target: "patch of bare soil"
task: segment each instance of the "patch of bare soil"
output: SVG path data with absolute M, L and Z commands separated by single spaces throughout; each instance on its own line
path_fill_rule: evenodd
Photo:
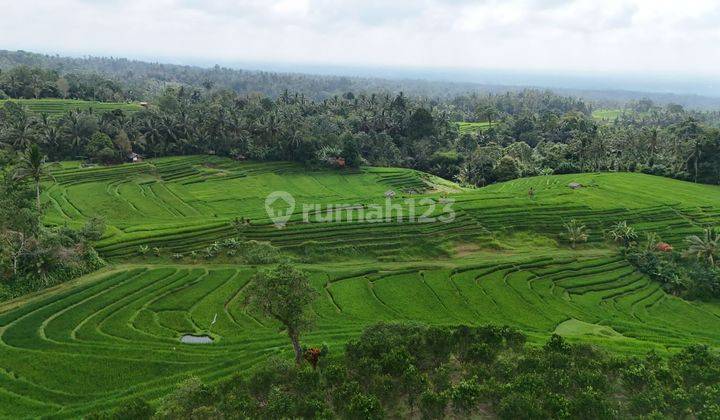
M 454 253 L 457 257 L 461 257 L 473 254 L 481 250 L 480 246 L 474 243 L 457 243 L 454 248 Z

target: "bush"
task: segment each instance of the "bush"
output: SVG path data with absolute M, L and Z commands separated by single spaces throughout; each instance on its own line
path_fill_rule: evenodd
M 278 262 L 280 258 L 280 252 L 268 242 L 263 242 L 251 240 L 246 242 L 242 248 L 242 255 L 246 262 L 250 264 L 269 264 Z
M 352 396 L 345 411 L 347 418 L 352 419 L 364 420 L 379 419 L 383 419 L 383 411 L 379 401 L 376 396 L 361 393 L 357 393 Z
M 191 377 L 182 382 L 176 390 L 172 393 L 163 398 L 157 411 L 157 417 L 170 419 L 175 418 L 190 418 L 196 408 L 202 407 L 211 404 L 213 395 L 210 388 L 204 384 L 196 377 Z
M 582 171 L 579 165 L 569 162 L 563 162 L 553 170 L 553 173 L 557 175 L 562 174 L 568 174 L 581 173 Z
M 692 299 L 711 299 L 720 297 L 720 269 L 708 266 L 700 262 L 683 259 L 678 252 L 661 252 L 649 250 L 644 250 L 633 247 L 626 251 L 626 258 L 640 271 L 661 284 L 664 290 L 674 295 Z
M 481 391 L 480 387 L 475 378 L 472 378 L 468 380 L 462 380 L 450 390 L 450 397 L 452 401 L 454 411 L 461 414 L 470 412 L 479 402 Z
M 81 236 L 88 241 L 96 241 L 100 240 L 103 236 L 106 229 L 106 224 L 104 219 L 99 217 L 93 217 L 87 221 L 80 232 Z
M 705 346 L 693 346 L 665 360 L 652 353 L 644 358 L 615 357 L 587 345 L 571 344 L 558 335 L 552 336 L 542 348 L 520 346 L 523 341 L 513 329 L 495 326 L 442 328 L 413 324 L 377 324 L 366 329 L 359 338 L 348 343 L 344 356 L 318 366 L 317 371 L 309 366 L 296 366 L 286 359 L 273 358 L 256 367 L 247 378 L 237 377 L 211 388 L 192 378 L 161 402 L 156 418 L 415 418 L 419 414 L 425 419 L 445 418 L 450 404 L 457 418 L 475 416 L 482 407 L 482 416 L 511 419 L 522 418 L 581 418 L 586 419 L 637 418 L 714 418 L 719 411 L 720 381 L 720 357 Z M 488 360 L 485 354 L 498 354 Z
M 140 399 L 135 399 L 125 404 L 118 409 L 114 411 L 110 418 L 114 420 L 135 419 L 140 420 L 151 419 L 156 411 L 146 402 Z
M 438 393 L 427 390 L 421 396 L 419 405 L 421 414 L 424 419 L 437 419 L 444 418 L 449 399 L 446 393 Z

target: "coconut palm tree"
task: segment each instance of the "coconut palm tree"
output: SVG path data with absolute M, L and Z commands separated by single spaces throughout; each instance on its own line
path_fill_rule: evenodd
M 717 230 L 706 228 L 701 236 L 693 235 L 686 237 L 685 242 L 687 243 L 688 247 L 685 253 L 686 256 L 692 256 L 700 260 L 705 260 L 713 268 L 716 264 L 716 259 L 720 250 L 720 234 Z
M 16 150 L 23 150 L 36 140 L 36 128 L 37 124 L 36 120 L 32 118 L 30 114 L 21 108 L 13 108 L 13 112 L 11 113 L 11 117 L 7 118 L 4 128 L 0 134 L 0 141 L 12 147 Z
M 31 179 L 35 183 L 36 197 L 36 205 L 39 212 L 41 208 L 40 193 L 41 189 L 40 186 L 42 178 L 48 174 L 48 166 L 46 162 L 47 157 L 42 154 L 38 145 L 33 143 L 26 151 L 20 160 L 15 170 L 15 179 Z
M 588 236 L 586 226 L 581 224 L 578 220 L 573 219 L 568 223 L 564 224 L 566 231 L 564 235 L 565 239 L 570 243 L 572 248 L 575 249 L 577 243 L 584 242 L 588 241 Z

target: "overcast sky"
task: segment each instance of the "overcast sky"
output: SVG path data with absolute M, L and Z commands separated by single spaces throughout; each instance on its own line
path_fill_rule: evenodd
M 403 66 L 499 69 L 680 73 L 713 73 L 720 69 L 720 0 L 346 0 L 0 0 L 0 49 L 16 49 L 72 55 L 108 55 L 178 62 L 226 63 L 248 61 L 378 66 Z

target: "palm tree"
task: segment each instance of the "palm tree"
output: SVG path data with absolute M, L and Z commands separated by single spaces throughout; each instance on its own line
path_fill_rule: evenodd
M 14 113 L 12 117 L 7 119 L 7 123 L 4 130 L 0 134 L 0 141 L 12 147 L 16 150 L 22 150 L 29 146 L 35 140 L 36 134 L 35 130 L 37 123 L 30 115 L 30 114 L 21 109 Z
M 620 244 L 627 247 L 628 246 L 637 239 L 638 236 L 634 228 L 628 225 L 626 221 L 622 221 L 612 226 L 608 233 L 609 236 L 612 241 Z
M 32 179 L 35 184 L 36 196 L 36 203 L 38 211 L 41 209 L 40 190 L 41 179 L 48 174 L 46 161 L 46 157 L 41 152 L 37 144 L 32 144 L 21 158 L 15 171 L 15 179 Z
M 138 131 L 142 134 L 138 140 L 139 144 L 145 152 L 155 156 L 159 154 L 165 149 L 163 143 L 164 138 L 160 130 L 160 125 L 157 118 L 150 114 L 146 114 L 139 119 Z
M 586 226 L 581 224 L 578 220 L 573 219 L 568 223 L 564 224 L 566 231 L 564 235 L 566 239 L 571 245 L 572 248 L 575 249 L 577 243 L 584 242 L 588 241 L 588 236 Z
M 77 110 L 67 112 L 61 119 L 61 124 L 66 141 L 71 145 L 73 153 L 78 157 L 82 154 L 87 141 L 98 129 L 97 120 L 90 110 L 83 111 Z
M 713 229 L 705 228 L 702 236 L 694 235 L 686 237 L 685 242 L 689 245 L 685 253 L 686 256 L 693 256 L 699 260 L 706 260 L 708 264 L 713 268 L 716 264 L 716 258 L 720 249 L 720 232 Z

